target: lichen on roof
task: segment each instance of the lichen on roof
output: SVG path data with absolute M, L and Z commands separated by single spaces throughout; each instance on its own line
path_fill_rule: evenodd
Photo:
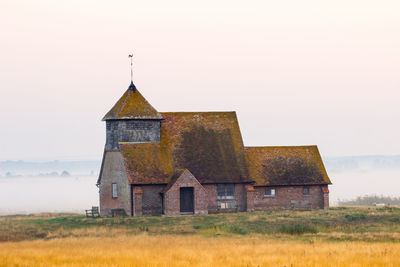
M 175 173 L 170 156 L 164 153 L 167 153 L 160 148 L 160 143 L 148 143 L 126 144 L 120 143 L 120 150 L 127 168 L 128 180 L 129 178 L 131 184 L 159 184 L 168 183 L 171 178 Z
M 255 186 L 261 186 L 265 185 L 269 186 L 278 185 L 293 185 L 316 184 L 331 184 L 331 183 L 324 166 L 319 152 L 317 146 L 290 146 L 286 147 L 282 146 L 276 147 L 245 147 L 245 152 L 249 168 L 249 174 L 251 179 L 255 181 Z
M 202 183 L 228 183 L 249 182 L 243 143 L 235 112 L 171 112 L 162 114 L 164 119 L 161 125 L 160 143 L 138 144 L 120 144 L 121 151 L 127 167 L 131 182 L 139 184 L 150 184 L 154 183 L 165 184 L 169 182 L 178 169 L 187 169 Z
M 164 119 L 162 123 L 161 132 L 161 143 L 168 139 L 169 149 L 172 154 L 176 168 L 188 169 L 201 183 L 224 183 L 249 182 L 244 152 L 244 147 L 236 114 L 235 112 L 168 112 L 162 114 Z
M 112 108 L 104 117 L 102 120 L 123 119 L 162 119 L 161 113 L 158 113 L 156 109 L 150 105 L 147 101 L 132 83 L 130 87 L 126 91 L 123 95 Z

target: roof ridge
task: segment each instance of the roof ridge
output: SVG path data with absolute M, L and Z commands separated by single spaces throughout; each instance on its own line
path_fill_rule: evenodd
M 245 150 L 247 148 L 304 148 L 315 147 L 319 147 L 316 145 L 294 145 L 290 146 L 244 146 Z
M 236 111 L 168 111 L 166 112 L 159 112 L 159 113 L 163 114 L 180 113 L 190 114 L 207 113 L 236 113 Z

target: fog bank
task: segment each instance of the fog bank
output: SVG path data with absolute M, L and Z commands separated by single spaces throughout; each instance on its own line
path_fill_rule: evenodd
M 80 161 L 64 162 L 60 161 L 38 162 L 10 161 L 2 161 L 0 165 L 0 215 L 19 213 L 23 214 L 43 212 L 76 212 L 81 213 L 92 206 L 99 206 L 98 189 L 95 184 L 97 180 L 101 161 Z M 344 200 L 366 195 L 379 195 L 395 197 L 400 197 L 400 156 L 366 156 L 362 157 L 325 158 L 324 162 L 329 176 L 333 184 L 329 186 L 331 206 L 337 205 L 339 199 Z M 62 170 L 66 170 L 71 176 L 61 177 Z
M 97 176 L 72 176 L 68 177 L 26 177 L 0 178 L 0 215 L 15 214 L 24 214 L 44 212 L 66 212 L 83 213 L 85 209 L 89 209 L 92 206 L 98 206 L 98 189 L 96 186 Z

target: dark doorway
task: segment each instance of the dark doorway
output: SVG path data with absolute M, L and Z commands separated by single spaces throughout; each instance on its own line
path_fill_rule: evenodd
M 184 214 L 193 214 L 194 212 L 194 192 L 193 187 L 181 187 L 180 190 L 180 212 Z

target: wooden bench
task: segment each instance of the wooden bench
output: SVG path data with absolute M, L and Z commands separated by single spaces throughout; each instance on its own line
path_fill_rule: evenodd
M 99 207 L 95 206 L 92 206 L 92 208 L 88 210 L 86 210 L 86 217 L 100 217 L 99 211 Z
M 311 202 L 307 200 L 291 200 L 290 203 L 290 208 L 293 210 L 311 210 L 312 206 L 311 207 Z

